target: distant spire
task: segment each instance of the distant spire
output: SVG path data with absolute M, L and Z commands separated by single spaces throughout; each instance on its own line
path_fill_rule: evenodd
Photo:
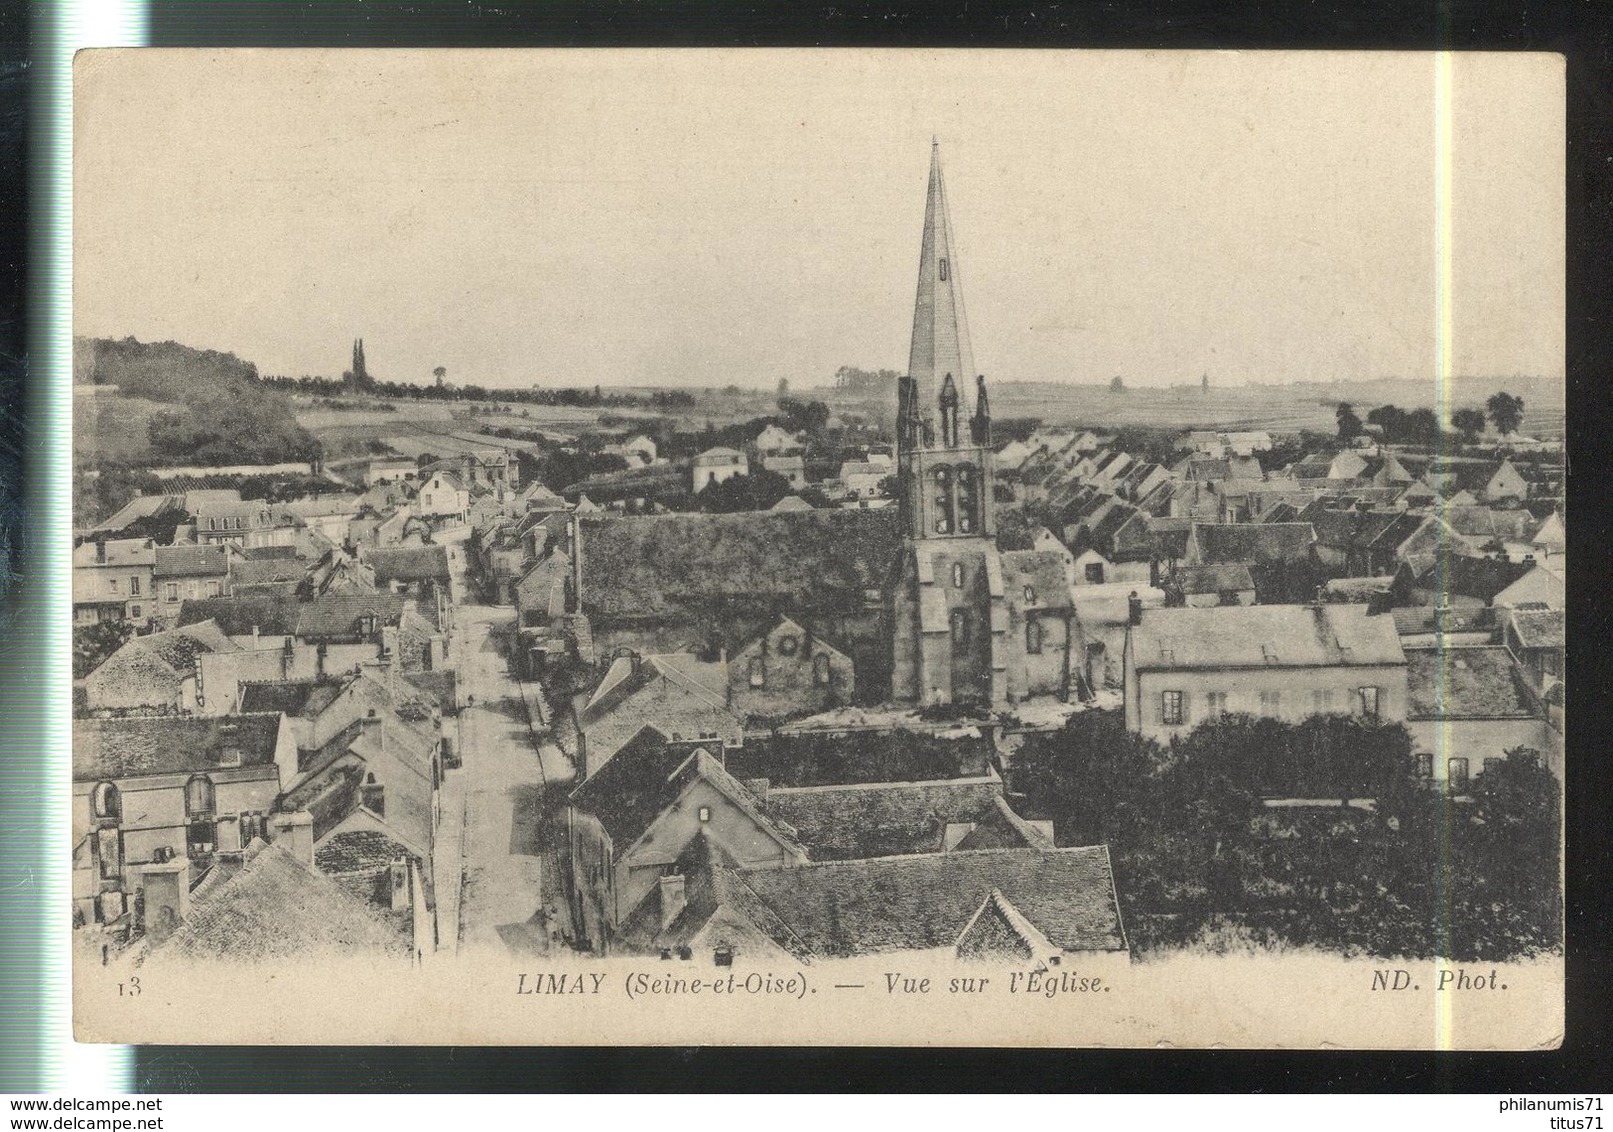
M 915 384 L 913 392 L 928 433 L 934 433 L 934 414 L 938 405 L 939 385 L 943 374 L 967 375 L 974 368 L 939 155 L 938 139 L 932 139 L 932 152 L 908 371 Z

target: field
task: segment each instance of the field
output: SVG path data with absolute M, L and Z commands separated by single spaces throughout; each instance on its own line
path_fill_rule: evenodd
M 1391 403 L 1407 409 L 1435 406 L 1433 385 L 1409 382 L 1371 382 L 1339 386 L 1309 385 L 1243 386 L 1205 390 L 1196 387 L 1136 388 L 1116 393 L 1106 387 L 1008 383 L 991 389 L 993 413 L 1002 417 L 1038 417 L 1051 424 L 1109 427 L 1140 426 L 1181 429 L 1200 427 L 1242 431 L 1297 432 L 1303 429 L 1331 433 L 1336 429 L 1335 410 L 1340 401 L 1350 403 L 1363 420 L 1370 408 Z M 1561 437 L 1565 422 L 1562 388 L 1550 389 L 1529 381 L 1459 382 L 1447 407 L 1481 406 L 1488 395 L 1504 387 L 1525 398 L 1524 434 L 1544 438 Z

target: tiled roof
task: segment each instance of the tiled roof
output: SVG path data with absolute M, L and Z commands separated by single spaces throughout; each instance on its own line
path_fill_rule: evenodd
M 224 960 L 234 964 L 310 958 L 329 955 L 389 955 L 400 959 L 409 953 L 410 943 L 403 929 L 406 921 L 390 918 L 295 859 L 284 847 L 256 842 L 247 850 L 245 863 L 235 874 L 213 888 L 193 908 L 187 921 L 152 954 L 156 959 Z
M 1563 648 L 1565 639 L 1565 616 L 1563 610 L 1528 610 L 1516 609 L 1511 612 L 1511 622 L 1523 648 Z
M 682 514 L 642 517 L 615 517 L 583 524 L 583 607 L 595 617 L 666 617 L 710 601 L 746 600 L 813 608 L 860 608 L 867 591 L 883 589 L 900 548 L 899 520 L 895 508 L 723 514 Z
M 1249 591 L 1254 589 L 1255 584 L 1247 566 L 1240 563 L 1214 565 L 1178 566 L 1172 576 L 1172 581 L 1183 594 L 1202 594 Z
M 228 549 L 225 545 L 163 546 L 156 548 L 154 575 L 157 579 L 196 576 L 223 577 L 228 573 Z
M 72 563 L 75 567 L 88 566 L 102 566 L 111 567 L 152 565 L 155 560 L 155 545 L 151 538 L 130 538 L 126 539 L 106 539 L 98 546 L 95 541 L 84 541 L 72 551 Z M 104 553 L 104 560 L 99 556 Z
M 1263 668 L 1399 664 L 1404 657 L 1392 617 L 1368 615 L 1364 605 L 1254 605 L 1199 608 L 1162 608 L 1145 610 L 1141 624 L 1132 629 L 1132 651 L 1138 670 Z
M 365 548 L 360 551 L 361 560 L 373 567 L 377 584 L 386 585 L 393 581 L 408 583 L 424 580 L 446 580 L 450 577 L 446 547 L 435 545 L 415 548 Z
M 277 682 L 246 682 L 241 684 L 240 708 L 242 712 L 277 712 L 290 716 L 314 718 L 326 709 L 341 693 L 346 681 L 337 679 L 319 679 L 317 680 Z
M 1310 523 L 1216 524 L 1194 523 L 1193 540 L 1197 543 L 1199 560 L 1204 563 L 1268 563 L 1276 561 L 1295 561 L 1307 558 L 1315 539 L 1315 532 Z
M 183 626 L 210 620 L 216 622 L 221 630 L 231 636 L 250 635 L 255 625 L 262 635 L 290 635 L 295 632 L 297 603 L 293 596 L 259 590 L 226 597 L 202 599 L 188 599 L 182 602 L 177 622 Z
M 377 628 L 398 625 L 406 607 L 412 604 L 412 599 L 400 595 L 382 594 L 344 593 L 327 595 L 297 606 L 296 635 L 300 637 L 331 637 L 354 636 L 358 634 L 360 617 L 375 616 Z
M 1418 580 L 1420 585 L 1451 595 L 1470 597 L 1490 602 L 1500 593 L 1535 569 L 1534 563 L 1514 563 L 1503 559 L 1483 558 L 1457 554 L 1448 554 L 1435 561 Z
M 1106 846 L 1050 850 L 1024 849 L 969 851 L 814 864 L 780 869 L 736 869 L 716 865 L 720 887 L 738 885 L 750 890 L 790 935 L 780 945 L 806 956 L 845 957 L 901 950 L 927 950 L 953 946 L 993 890 L 999 892 L 1054 945 L 1066 951 L 1112 951 L 1126 948 Z
M 570 805 L 597 818 L 610 836 L 617 854 L 631 846 L 649 827 L 697 778 L 706 778 L 719 786 L 762 827 L 787 846 L 800 850 L 792 837 L 765 817 L 756 798 L 706 751 L 705 746 L 721 746 L 719 742 L 704 745 L 690 742 L 672 743 L 653 727 L 645 726 L 605 764 L 571 793 Z
M 117 719 L 75 719 L 73 723 L 73 764 L 75 781 L 94 781 L 148 775 L 204 772 L 223 768 L 222 755 L 227 748 L 239 749 L 241 768 L 273 765 L 282 717 L 268 713 L 210 717 L 136 717 Z
M 316 867 L 323 873 L 334 874 L 365 872 L 386 868 L 397 858 L 414 856 L 412 850 L 380 830 L 356 829 L 341 832 L 324 840 L 317 848 L 315 854 Z
M 1509 652 L 1501 646 L 1406 648 L 1409 704 L 1409 719 L 1509 719 L 1532 718 L 1538 716 Z
M 177 673 L 188 675 L 193 671 L 197 656 L 215 653 L 240 651 L 216 623 L 205 621 L 167 631 L 131 639 L 124 647 L 140 648 L 160 658 L 166 665 Z

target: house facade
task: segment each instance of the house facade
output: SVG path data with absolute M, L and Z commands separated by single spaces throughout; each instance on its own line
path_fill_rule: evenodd
M 1343 713 L 1383 722 L 1405 721 L 1408 711 L 1407 661 L 1392 616 L 1368 613 L 1368 606 L 1338 605 L 1229 606 L 1135 610 L 1125 638 L 1124 673 L 1126 726 L 1132 731 L 1163 743 L 1225 713 L 1242 713 L 1293 721 L 1315 714 Z
M 100 539 L 84 542 L 74 549 L 72 556 L 72 604 L 74 625 L 92 624 L 102 621 L 130 621 L 141 624 L 153 615 L 156 596 L 153 591 L 156 550 L 153 539 Z

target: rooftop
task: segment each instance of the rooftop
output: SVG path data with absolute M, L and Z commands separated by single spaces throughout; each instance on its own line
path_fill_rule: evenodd
M 1137 670 L 1217 670 L 1241 668 L 1393 665 L 1405 662 L 1393 617 L 1368 615 L 1366 606 L 1340 605 L 1269 605 L 1167 608 L 1145 610 L 1141 624 L 1132 629 L 1132 653 Z
M 1532 719 L 1538 715 L 1508 651 L 1500 646 L 1469 647 L 1418 647 L 1406 649 L 1410 719 Z
M 72 743 L 73 772 L 75 781 L 98 781 L 150 775 L 206 772 L 212 770 L 273 765 L 281 727 L 281 715 L 266 713 L 210 717 L 180 716 L 74 719 Z M 239 761 L 227 754 L 238 751 Z

